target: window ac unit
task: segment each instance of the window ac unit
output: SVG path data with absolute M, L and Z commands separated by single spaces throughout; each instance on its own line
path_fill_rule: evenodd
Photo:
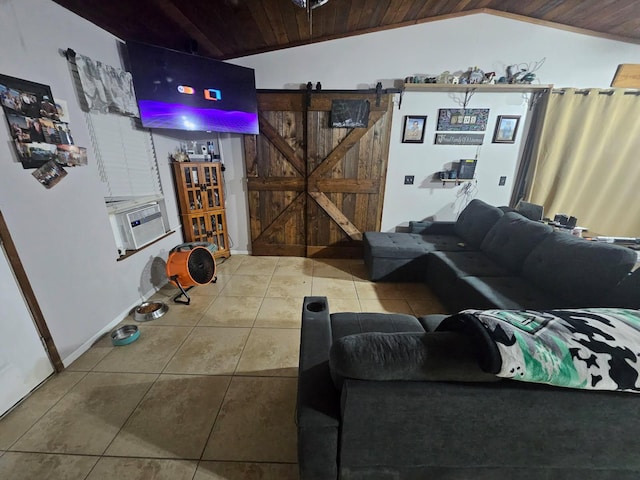
M 117 214 L 117 220 L 124 249 L 129 250 L 136 250 L 148 244 L 162 236 L 166 233 L 162 216 L 159 205 L 156 202 Z

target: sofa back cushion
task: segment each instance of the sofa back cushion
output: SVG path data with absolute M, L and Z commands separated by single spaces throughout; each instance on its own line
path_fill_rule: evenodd
M 566 233 L 555 231 L 538 244 L 525 260 L 523 267 L 523 276 L 542 290 L 552 293 L 568 301 L 571 305 L 585 307 L 601 305 L 601 299 L 630 272 L 636 261 L 635 251 L 620 246 L 584 240 Z
M 517 213 L 505 213 L 488 232 L 480 247 L 481 251 L 492 260 L 512 272 L 519 273 L 526 258 L 537 244 L 553 232 L 553 228 L 543 223 L 530 220 Z
M 460 214 L 454 226 L 455 233 L 473 247 L 479 247 L 484 239 L 487 233 L 503 215 L 503 211 L 480 200 L 474 198 Z
M 380 381 L 400 380 L 417 381 L 460 381 L 469 382 L 498 381 L 495 375 L 482 371 L 476 359 L 471 339 L 466 335 L 456 332 L 439 332 L 421 333 L 399 332 L 394 333 L 369 332 L 345 336 L 335 340 L 331 347 L 329 362 L 332 379 L 339 390 L 345 378 Z
M 640 309 L 640 267 L 633 272 L 624 277 L 622 281 L 609 292 L 604 299 L 604 304 L 608 306 L 617 307 L 636 309 Z

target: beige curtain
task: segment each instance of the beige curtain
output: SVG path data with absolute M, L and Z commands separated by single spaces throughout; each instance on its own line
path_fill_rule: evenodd
M 640 237 L 640 96 L 624 89 L 598 90 L 565 89 L 551 94 L 535 159 L 527 201 L 545 206 L 545 216 L 552 218 L 555 214 L 562 213 L 577 217 L 579 226 L 587 227 L 590 233 L 612 236 Z

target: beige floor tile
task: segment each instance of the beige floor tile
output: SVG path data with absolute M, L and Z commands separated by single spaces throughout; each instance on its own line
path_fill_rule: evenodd
M 80 372 L 85 371 L 90 371 L 108 354 L 113 350 L 114 346 L 103 347 L 93 346 L 65 369 L 68 371 L 76 371 Z
M 354 283 L 352 279 L 327 278 L 317 277 L 314 275 L 312 287 L 312 296 L 325 296 L 333 298 L 358 298 Z
M 199 459 L 206 443 L 231 377 L 216 376 L 170 375 L 163 374 L 156 381 L 107 450 L 106 455 L 120 456 Z
M 358 299 L 329 298 L 327 300 L 329 307 L 329 313 L 344 312 L 360 312 L 362 311 L 360 303 Z
M 87 479 L 88 480 L 191 480 L 197 467 L 197 462 L 193 461 L 179 460 L 169 460 L 138 458 L 121 458 L 103 457 L 99 461 Z
M 254 323 L 257 314 L 263 301 L 263 297 L 256 297 L 246 296 L 242 298 L 220 296 L 214 300 L 208 309 L 201 318 L 197 326 L 223 326 L 246 327 L 251 327 Z
M 52 408 L 21 438 L 13 445 L 12 450 L 23 451 L 96 455 L 102 454 L 150 387 L 157 376 L 148 374 L 98 373 L 90 372 Z
M 318 260 L 314 260 L 314 268 L 313 272 L 314 278 L 337 278 L 351 280 L 352 276 L 351 269 L 354 264 L 353 260 L 340 259 L 336 260 L 330 259 L 322 259 Z
M 366 267 L 363 262 L 363 264 L 355 264 L 350 266 L 350 270 L 353 278 L 356 281 L 369 281 L 369 275 Z
M 231 277 L 231 275 L 221 274 L 216 274 L 217 279 L 215 283 L 211 283 L 204 285 L 199 285 L 190 290 L 188 293 L 191 296 L 203 296 L 216 297 L 224 287 Z
M 399 288 L 397 283 L 384 283 L 380 282 L 376 283 L 368 282 L 358 282 L 354 282 L 359 299 L 404 299 L 403 291 Z
M 234 275 L 225 286 L 220 293 L 219 296 L 229 296 L 242 297 L 246 296 L 263 297 L 265 294 L 271 279 L 271 275 Z
M 225 259 L 216 259 L 216 271 L 218 275 L 222 274 L 227 275 L 232 275 L 237 269 L 248 255 L 232 255 Z
M 145 324 L 138 324 L 140 331 L 140 336 L 138 340 L 128 345 L 115 348 L 101 361 L 96 366 L 93 370 L 103 372 L 158 373 L 162 372 L 167 363 L 191 331 L 192 327 L 166 326 L 149 326 Z
M 411 315 L 415 315 L 413 311 L 406 300 L 390 299 L 361 299 L 360 301 L 362 312 L 396 313 L 403 313 Z
M 294 419 L 297 380 L 293 378 L 278 378 L 234 377 L 229 388 L 203 456 L 203 460 L 228 460 L 252 462 L 296 462 L 296 429 Z
M 60 455 L 36 453 L 8 452 L 0 458 L 0 477 L 4 480 L 38 480 L 49 479 L 84 480 L 100 457 L 94 456 Z
M 233 375 L 250 332 L 250 328 L 200 327 L 196 327 L 182 345 L 165 368 L 164 373 L 215 375 Z
M 293 297 L 300 298 L 306 296 L 311 295 L 312 277 L 307 277 L 277 276 L 273 276 L 270 283 L 265 296 L 268 297 Z
M 298 464 L 280 464 L 258 463 L 223 462 L 204 461 L 199 464 L 194 480 L 299 480 L 298 468 Z
M 301 318 L 303 299 L 303 295 L 298 297 L 276 298 L 272 298 L 266 297 L 262 303 L 255 322 L 255 327 L 270 327 L 293 328 L 301 328 Z
M 25 433 L 52 407 L 85 376 L 85 373 L 64 371 L 51 377 L 41 386 L 12 411 L 4 416 L 0 421 L 0 449 L 6 450 Z
M 176 294 L 178 289 L 167 279 L 167 283 L 166 283 L 149 299 L 151 300 L 164 301 L 168 298 Z
M 398 287 L 403 293 L 405 300 L 422 300 L 435 298 L 435 296 L 430 288 L 424 283 L 397 283 Z
M 131 318 L 129 323 L 142 324 L 149 326 L 192 326 L 196 325 L 206 310 L 216 297 L 212 296 L 196 295 L 192 293 L 201 286 L 196 286 L 193 290 L 188 292 L 190 299 L 190 305 L 174 302 L 172 298 L 167 300 L 168 311 L 164 315 L 157 319 L 146 322 L 137 322 Z
M 236 375 L 277 376 L 297 376 L 300 338 L 300 329 L 253 328 L 241 357 L 236 370 Z
M 298 257 L 279 257 L 273 276 L 292 276 L 303 277 L 312 276 L 313 274 L 314 261 L 310 258 Z
M 235 270 L 234 275 L 262 275 L 271 276 L 273 273 L 278 262 L 278 257 L 264 256 L 246 256 L 243 260 L 239 267 Z
M 432 298 L 427 300 L 407 300 L 412 310 L 414 315 L 421 316 L 431 314 L 445 314 L 450 313 L 447 309 L 437 298 Z

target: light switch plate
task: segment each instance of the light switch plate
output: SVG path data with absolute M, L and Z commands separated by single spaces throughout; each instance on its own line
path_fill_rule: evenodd
M 413 185 L 414 183 L 414 176 L 412 175 L 406 175 L 404 178 L 404 184 L 407 185 Z
M 499 186 L 504 186 L 506 183 L 506 178 L 508 177 L 504 176 L 501 176 L 499 180 Z

